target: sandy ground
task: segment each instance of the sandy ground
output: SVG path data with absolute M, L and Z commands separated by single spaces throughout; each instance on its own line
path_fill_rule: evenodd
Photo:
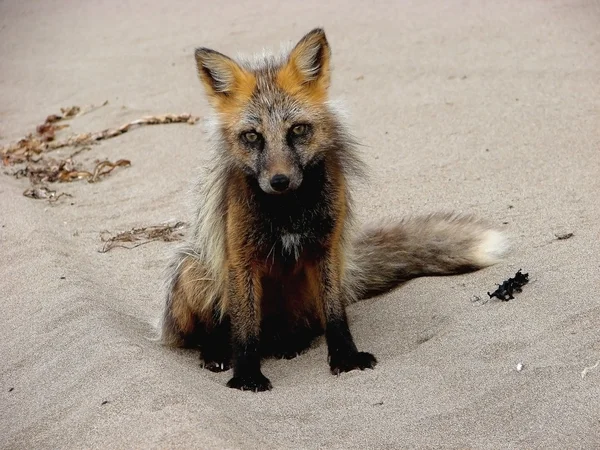
M 204 118 L 209 111 L 193 66 L 193 47 L 203 45 L 231 54 L 278 46 L 280 41 L 296 40 L 315 26 L 324 25 L 335 56 L 332 96 L 345 98 L 372 180 L 358 189 L 358 215 L 363 218 L 446 210 L 476 213 L 503 226 L 513 236 L 514 251 L 504 263 L 476 273 L 456 277 L 419 279 L 386 296 L 351 306 L 349 313 L 357 344 L 380 358 L 377 370 L 334 377 L 328 372 L 324 342 L 292 361 L 267 360 L 263 369 L 276 388 L 259 396 L 225 388 L 229 373 L 213 374 L 200 369 L 197 354 L 165 349 L 150 341 L 162 308 L 161 277 L 172 244 L 157 242 L 133 249 L 99 253 L 101 230 L 117 231 L 191 217 L 186 193 L 207 156 L 202 124 L 147 127 L 101 143 L 81 156 L 80 161 L 127 158 L 133 163 L 96 184 L 81 182 L 57 186 L 74 197 L 53 205 L 21 196 L 28 183 L 0 173 L 0 288 L 3 310 L 0 316 L 0 446 L 6 448 L 598 448 L 600 444 L 600 367 L 581 373 L 600 360 L 600 3 L 589 1 L 485 1 L 327 2 L 164 2 L 0 1 L 0 146 L 15 141 L 63 106 L 110 102 L 106 107 L 71 121 L 71 132 L 95 131 L 149 114 L 192 112 Z M 533 280 L 513 302 L 471 302 L 522 267 Z M 572 239 L 557 241 L 554 233 L 574 232 Z

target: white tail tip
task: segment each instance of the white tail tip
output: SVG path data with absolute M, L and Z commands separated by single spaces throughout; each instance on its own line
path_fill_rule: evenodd
M 497 230 L 487 230 L 483 235 L 480 242 L 476 248 L 475 253 L 475 263 L 483 267 L 492 265 L 501 261 L 508 252 L 510 248 L 509 240 L 505 234 Z

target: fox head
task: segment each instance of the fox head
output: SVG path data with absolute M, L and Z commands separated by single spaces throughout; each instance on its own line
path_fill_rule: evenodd
M 279 57 L 262 57 L 257 61 L 236 61 L 218 52 L 205 48 L 198 48 L 195 52 L 198 74 L 219 119 L 221 137 L 231 160 L 247 174 L 255 178 L 262 190 L 269 194 L 279 194 L 296 190 L 302 183 L 305 169 L 322 161 L 326 153 L 335 143 L 336 120 L 327 104 L 327 93 L 330 81 L 330 48 L 323 29 L 314 29 L 300 40 L 291 51 Z

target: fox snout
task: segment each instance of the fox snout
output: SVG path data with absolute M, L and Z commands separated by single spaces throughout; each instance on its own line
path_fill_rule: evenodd
M 270 183 L 271 186 L 275 191 L 280 192 L 284 192 L 289 187 L 290 181 L 289 177 L 283 174 L 276 174 L 271 178 Z
M 268 194 L 283 194 L 297 189 L 302 184 L 302 172 L 298 169 L 295 168 L 291 170 L 283 170 L 279 169 L 272 171 L 266 171 L 259 176 L 259 185 L 264 192 Z

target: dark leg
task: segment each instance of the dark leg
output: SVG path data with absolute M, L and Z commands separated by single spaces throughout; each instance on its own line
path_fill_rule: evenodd
M 233 347 L 234 375 L 227 384 L 228 387 L 244 390 L 249 390 L 257 392 L 262 391 L 269 390 L 273 387 L 270 382 L 262 373 L 260 369 L 260 356 L 257 339 L 251 338 L 244 341 L 234 338 Z
M 328 347 L 330 368 L 332 373 L 336 375 L 340 373 L 358 369 L 362 370 L 368 368 L 373 368 L 377 362 L 375 357 L 370 353 L 358 351 L 351 334 L 345 312 L 339 317 L 333 317 L 328 320 L 326 327 L 326 339 Z
M 201 348 L 202 357 L 204 361 L 204 367 L 209 370 L 215 372 L 222 372 L 230 369 L 231 365 L 232 352 L 231 345 L 231 332 L 230 319 L 226 316 L 221 319 L 217 312 L 214 315 L 214 324 L 206 333 Z
M 343 293 L 341 288 L 340 275 L 338 270 L 339 264 L 335 264 L 335 255 L 330 255 L 320 264 L 321 286 L 321 297 L 323 301 L 324 313 L 326 326 L 325 333 L 328 348 L 330 369 L 333 374 L 337 374 L 357 369 L 373 368 L 377 362 L 375 357 L 370 353 L 358 351 L 350 332 L 343 299 Z
M 229 300 L 231 315 L 231 330 L 233 357 L 233 376 L 227 384 L 229 387 L 244 390 L 263 391 L 272 389 L 270 381 L 262 373 L 260 367 L 260 356 L 259 339 L 261 322 L 260 303 L 262 292 L 259 275 L 250 271 L 241 273 L 231 270 L 229 280 Z

